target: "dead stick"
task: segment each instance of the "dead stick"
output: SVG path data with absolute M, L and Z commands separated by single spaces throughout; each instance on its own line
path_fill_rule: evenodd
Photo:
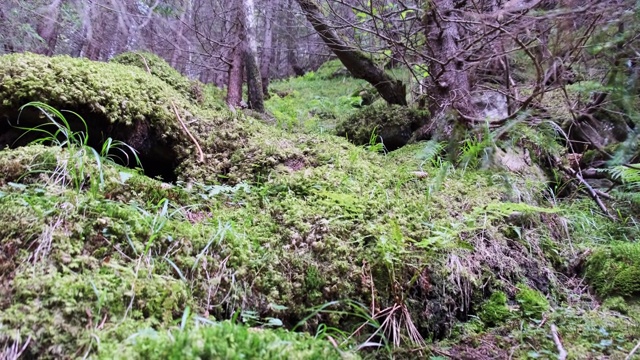
M 631 360 L 632 357 L 639 348 L 640 350 L 640 340 L 636 345 L 631 351 L 625 358 L 625 360 Z
M 200 162 L 204 163 L 204 154 L 201 147 L 194 136 L 193 136 L 184 123 L 181 118 L 178 112 L 178 110 L 174 102 L 172 101 L 171 103 L 175 114 L 179 122 L 187 134 L 191 139 L 195 145 L 199 153 L 199 158 Z
M 149 67 L 145 57 L 138 53 L 137 55 L 141 58 L 143 62 L 148 73 L 149 74 L 151 74 L 151 71 Z
M 568 354 L 564 347 L 563 346 L 560 340 L 557 329 L 554 323 L 551 326 L 551 331 L 554 342 L 559 352 L 558 357 L 559 360 L 566 360 L 566 358 Z
M 589 194 L 592 198 L 606 215 L 610 220 L 617 220 L 610 213 L 600 198 L 598 194 L 595 189 L 589 185 L 579 173 L 572 169 L 566 167 L 562 167 L 563 171 L 567 174 L 573 177 L 579 181 L 586 189 Z

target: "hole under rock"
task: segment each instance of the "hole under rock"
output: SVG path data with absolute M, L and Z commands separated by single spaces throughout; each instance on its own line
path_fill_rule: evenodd
M 155 129 L 149 126 L 148 122 L 141 122 L 131 125 L 110 123 L 103 115 L 93 113 L 84 109 L 71 109 L 65 108 L 76 113 L 87 123 L 86 129 L 82 120 L 75 115 L 66 111 L 62 112 L 72 132 L 84 132 L 88 129 L 88 138 L 87 145 L 100 152 L 105 141 L 110 138 L 124 142 L 136 150 L 145 175 L 154 178 L 159 178 L 166 182 L 173 182 L 177 181 L 176 168 L 179 164 L 179 159 L 169 140 L 161 140 Z M 4 111 L 0 110 L 0 149 L 7 147 L 14 148 L 27 145 L 37 140 L 44 139 L 50 137 L 49 133 L 55 133 L 57 128 L 38 108 L 26 108 L 21 112 L 16 110 Z M 137 167 L 134 155 L 130 150 L 120 146 L 125 152 L 126 156 L 119 150 L 113 149 L 108 153 L 121 165 L 133 168 Z M 64 141 L 64 135 L 60 134 L 58 141 Z M 24 129 L 33 129 L 37 127 L 40 131 L 29 131 Z

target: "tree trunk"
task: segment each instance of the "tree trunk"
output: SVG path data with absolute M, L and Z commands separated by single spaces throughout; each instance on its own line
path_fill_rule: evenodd
M 463 38 L 459 26 L 457 13 L 454 7 L 454 0 L 433 0 L 430 10 L 423 18 L 427 37 L 427 46 L 426 50 L 431 84 L 428 92 L 432 99 L 430 110 L 432 117 L 439 121 L 435 125 L 437 129 L 436 133 L 445 136 L 449 135 L 453 129 L 452 119 L 445 116 L 451 108 L 457 113 L 456 118 L 476 118 L 477 110 L 471 100 L 470 91 L 471 86 L 468 75 L 469 69 L 465 69 L 465 62 L 462 57 L 462 50 L 458 43 Z
M 227 96 L 226 101 L 229 106 L 234 107 L 240 107 L 242 100 L 242 94 L 243 72 L 242 46 L 238 46 L 233 51 L 231 55 L 231 66 L 229 67 L 227 85 Z
M 305 74 L 305 70 L 300 66 L 299 67 L 297 56 L 296 54 L 297 46 L 295 34 L 293 30 L 295 27 L 293 14 L 291 14 L 285 18 L 285 28 L 287 31 L 285 35 L 286 41 L 286 57 L 288 65 L 290 66 L 296 76 L 302 76 Z M 290 9 L 293 5 L 295 0 L 289 0 L 287 4 Z
M 36 30 L 38 34 L 43 40 L 44 44 L 37 52 L 41 54 L 49 56 L 53 55 L 57 43 L 58 33 L 58 19 L 62 0 L 54 0 L 50 5 L 46 6 L 42 15 L 43 19 L 39 22 Z
M 263 42 L 260 66 L 260 71 L 262 83 L 263 94 L 268 97 L 268 90 L 270 79 L 270 70 L 273 53 L 273 21 L 272 17 L 273 13 L 273 8 L 277 5 L 271 4 L 265 10 L 265 19 L 264 38 Z
M 344 41 L 328 23 L 325 19 L 320 8 L 314 0 L 296 0 L 301 7 L 308 20 L 323 40 L 326 45 L 333 51 L 338 58 L 354 77 L 362 79 L 368 82 L 375 87 L 383 99 L 384 99 L 390 104 L 407 105 L 406 96 L 406 88 L 404 84 L 388 75 L 381 69 L 364 53 Z
M 243 49 L 244 64 L 246 69 L 248 94 L 248 107 L 259 112 L 264 112 L 264 100 L 262 82 L 260 71 L 257 60 L 257 44 L 255 30 L 255 17 L 254 0 L 243 0 L 243 15 L 245 34 L 245 40 Z

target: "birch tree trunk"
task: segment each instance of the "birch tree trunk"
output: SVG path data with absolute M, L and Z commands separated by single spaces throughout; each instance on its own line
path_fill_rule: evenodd
M 264 112 L 264 101 L 262 80 L 257 59 L 257 43 L 256 36 L 255 15 L 254 0 L 243 0 L 243 6 L 242 13 L 244 22 L 245 38 L 243 53 L 247 78 L 248 96 L 248 107 L 259 112 Z

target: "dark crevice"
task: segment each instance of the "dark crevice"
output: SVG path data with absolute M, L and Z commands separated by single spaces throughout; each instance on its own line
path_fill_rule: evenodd
M 159 141 L 160 135 L 146 122 L 140 121 L 132 125 L 110 123 L 103 115 L 93 113 L 85 109 L 69 109 L 82 117 L 87 123 L 86 127 L 82 120 L 72 113 L 63 112 L 71 130 L 75 132 L 84 132 L 88 129 L 88 138 L 87 145 L 93 148 L 100 153 L 105 142 L 108 138 L 121 141 L 135 149 L 143 169 L 144 174 L 153 178 L 159 178 L 166 182 L 174 182 L 178 179 L 175 170 L 179 163 L 179 158 L 168 140 Z M 25 146 L 38 140 L 45 139 L 56 132 L 57 128 L 47 117 L 43 116 L 41 111 L 35 108 L 25 108 L 22 112 L 16 111 L 0 111 L 0 149 L 5 147 L 14 148 Z M 109 150 L 109 155 L 120 165 L 132 168 L 139 167 L 131 150 L 123 146 Z M 60 142 L 65 140 L 64 135 L 60 134 L 57 140 Z M 51 142 L 44 141 L 43 145 L 56 145 Z M 24 129 L 34 129 L 36 128 L 42 131 L 29 131 Z

